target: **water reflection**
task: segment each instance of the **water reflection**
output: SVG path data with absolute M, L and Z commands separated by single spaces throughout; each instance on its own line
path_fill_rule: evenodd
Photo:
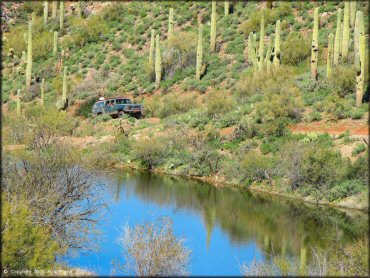
M 257 243 L 261 250 L 268 254 L 274 253 L 300 258 L 300 262 L 303 267 L 311 258 L 310 246 L 326 249 L 339 237 L 343 243 L 353 240 L 357 237 L 367 233 L 367 215 L 361 212 L 353 211 L 348 212 L 326 207 L 317 207 L 300 202 L 253 193 L 245 189 L 237 188 L 217 188 L 202 182 L 188 180 L 172 176 L 156 175 L 150 173 L 134 172 L 119 172 L 110 176 L 107 184 L 115 203 L 133 196 L 143 202 L 155 204 L 157 206 L 172 206 L 179 210 L 192 211 L 201 217 L 205 228 L 207 249 L 212 241 L 212 232 L 217 224 L 227 235 L 231 243 L 235 245 Z

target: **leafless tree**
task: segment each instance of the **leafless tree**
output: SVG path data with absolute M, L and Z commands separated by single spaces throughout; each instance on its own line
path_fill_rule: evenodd
M 123 257 L 125 262 L 116 264 L 117 270 L 123 270 L 129 274 L 133 274 L 140 276 L 162 276 L 187 275 L 187 267 L 190 251 L 183 245 L 184 239 L 177 239 L 173 233 L 172 222 L 168 217 L 160 217 L 153 221 L 148 221 L 143 225 L 139 225 L 131 228 L 127 223 L 123 229 L 123 233 L 119 239 L 119 243 L 123 246 L 124 252 Z
M 39 130 L 33 134 L 35 136 L 28 147 L 28 151 L 16 157 L 3 157 L 3 171 L 2 188 L 8 197 L 14 200 L 26 197 L 28 207 L 34 211 L 33 222 L 47 225 L 52 228 L 53 237 L 57 240 L 61 248 L 71 251 L 78 251 L 85 253 L 95 246 L 91 243 L 96 242 L 91 234 L 96 226 L 101 210 L 105 205 L 100 195 L 101 184 L 97 179 L 93 172 L 88 169 L 88 165 L 77 156 L 70 147 L 58 141 L 50 140 L 51 136 Z

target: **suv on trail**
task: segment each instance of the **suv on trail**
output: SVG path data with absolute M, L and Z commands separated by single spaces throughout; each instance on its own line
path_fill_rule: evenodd
M 95 103 L 92 109 L 92 114 L 95 115 L 107 114 L 115 118 L 116 117 L 121 117 L 125 114 L 129 114 L 134 117 L 139 119 L 142 115 L 143 105 L 139 104 L 132 104 L 130 99 L 126 98 L 112 98 L 110 99 L 100 100 Z

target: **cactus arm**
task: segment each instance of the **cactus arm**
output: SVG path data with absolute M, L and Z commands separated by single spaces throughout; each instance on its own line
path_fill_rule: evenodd
M 173 28 L 174 22 L 173 17 L 174 15 L 173 8 L 170 8 L 169 15 L 168 31 L 168 37 L 169 39 L 172 34 L 173 36 Z
M 48 17 L 48 1 L 44 1 L 44 8 L 43 12 L 44 18 L 43 16 L 44 22 L 45 27 L 47 25 Z
M 258 56 L 259 62 L 259 68 L 258 66 L 259 71 L 262 71 L 263 67 L 264 47 L 265 27 L 265 23 L 264 14 L 262 14 L 261 23 L 260 33 L 259 50 Z
M 60 9 L 59 20 L 59 24 L 60 30 L 63 30 L 64 26 L 64 1 L 61 1 L 60 4 Z
M 274 54 L 273 63 L 275 67 L 278 67 L 280 64 L 280 36 L 281 24 L 279 19 L 276 23 L 275 39 Z
M 331 78 L 332 73 L 333 61 L 334 43 L 334 35 L 331 33 L 328 37 L 328 43 L 327 60 L 327 77 L 330 78 Z
M 21 113 L 21 91 L 19 88 L 17 91 L 17 103 L 16 101 L 17 106 L 16 108 L 18 109 L 16 110 L 18 115 L 22 114 Z

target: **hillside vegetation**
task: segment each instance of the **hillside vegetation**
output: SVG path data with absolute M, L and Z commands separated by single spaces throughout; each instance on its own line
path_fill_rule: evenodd
M 102 144 L 99 148 L 89 146 L 81 151 L 83 156 L 96 158 L 90 162 L 100 168 L 116 164 L 191 176 L 210 177 L 214 180 L 295 195 L 316 201 L 339 202 L 354 196 L 363 202 L 367 193 L 368 167 L 367 161 L 368 145 L 346 133 L 334 138 L 327 134 L 293 134 L 288 127 L 298 123 L 333 122 L 345 120 L 366 125 L 369 98 L 368 73 L 368 2 L 315 1 L 222 2 L 98 2 L 81 1 L 59 3 L 54 17 L 54 3 L 29 2 L 21 4 L 3 3 L 8 18 L 3 35 L 3 61 L 2 98 L 4 115 L 3 144 L 29 144 L 36 129 L 46 129 L 54 136 L 99 136 L 111 134 L 116 136 L 115 142 Z M 100 97 L 126 96 L 145 105 L 145 118 L 138 120 L 128 117 L 112 120 L 106 115 L 91 117 L 91 106 Z

